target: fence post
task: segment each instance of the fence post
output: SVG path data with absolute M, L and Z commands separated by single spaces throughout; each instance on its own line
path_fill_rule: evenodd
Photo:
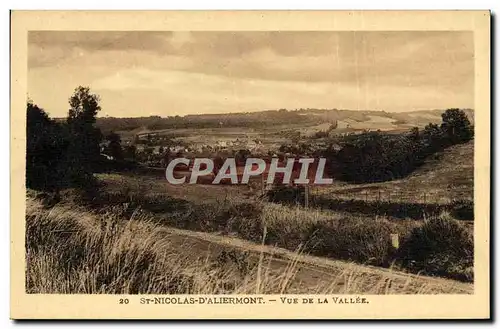
M 390 234 L 391 242 L 392 246 L 396 249 L 400 248 L 399 247 L 399 235 L 397 234 Z
M 308 185 L 304 185 L 305 189 L 305 208 L 308 208 L 309 202 L 309 187 Z

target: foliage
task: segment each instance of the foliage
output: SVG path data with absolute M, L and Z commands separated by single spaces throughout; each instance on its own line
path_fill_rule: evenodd
M 311 234 L 309 242 L 311 246 L 311 252 L 317 255 L 340 259 L 352 260 L 361 263 L 388 267 L 394 252 L 391 244 L 390 235 L 392 226 L 387 222 L 374 222 L 361 219 L 343 218 L 336 223 L 330 222 L 321 222 L 311 227 Z
M 425 222 L 425 224 L 413 230 L 402 246 L 398 257 L 403 266 L 417 272 L 421 271 L 428 275 L 449 276 L 457 279 L 466 280 L 472 280 L 470 268 L 473 267 L 474 258 L 473 237 L 461 223 L 445 214 L 441 216 L 432 218 Z
M 463 143 L 471 140 L 474 134 L 474 130 L 465 112 L 459 109 L 456 108 L 448 110 L 442 114 L 442 123 L 440 128 L 443 133 L 451 144 Z
M 121 140 L 120 135 L 117 134 L 113 132 L 110 133 L 110 134 L 106 136 L 106 139 L 109 143 L 107 148 L 109 153 L 114 159 L 121 160 L 123 159 L 123 153 L 121 145 Z
M 97 113 L 101 110 L 99 103 L 100 99 L 98 95 L 90 93 L 90 87 L 84 87 L 80 86 L 75 89 L 73 95 L 69 99 L 70 108 L 68 114 L 68 119 L 67 117 L 68 124 L 72 125 L 81 126 L 85 124 L 93 125 L 96 121 L 96 117 Z
M 68 145 L 68 140 L 65 138 L 66 134 L 63 126 L 50 119 L 45 111 L 32 103 L 28 101 L 27 108 L 27 138 L 26 161 L 26 186 L 36 189 L 56 190 L 60 187 L 59 178 L 64 169 L 62 164 L 64 161 L 64 155 Z
M 26 181 L 27 187 L 43 190 L 53 190 L 57 191 L 66 186 L 85 186 L 93 182 L 92 173 L 99 158 L 99 144 L 101 137 L 100 130 L 94 127 L 95 117 L 100 109 L 98 96 L 90 93 L 89 88 L 79 86 L 69 100 L 70 106 L 66 122 L 56 122 L 50 118 L 44 110 L 29 101 L 27 105 L 27 157 L 26 170 L 27 176 Z
M 92 172 L 96 162 L 99 160 L 100 149 L 99 144 L 102 138 L 100 130 L 94 127 L 97 113 L 101 110 L 99 103 L 99 97 L 91 93 L 89 88 L 80 86 L 75 89 L 74 93 L 69 100 L 70 108 L 68 112 L 67 124 L 70 134 L 69 133 L 70 143 L 67 152 L 68 165 L 74 168 L 73 172 L 75 172 L 77 176 L 69 177 L 70 181 L 75 181 L 77 182 L 83 178 L 87 179 Z
M 394 135 L 380 132 L 367 132 L 357 135 L 345 136 L 343 148 L 339 151 L 328 149 L 324 151 L 324 155 L 331 160 L 329 170 L 332 176 L 341 180 L 358 183 L 386 181 L 404 177 L 423 164 L 425 158 L 454 144 L 467 142 L 473 138 L 473 128 L 464 111 L 456 109 L 449 109 L 442 115 L 443 119 L 441 126 L 429 123 L 422 132 L 416 126 L 407 134 Z

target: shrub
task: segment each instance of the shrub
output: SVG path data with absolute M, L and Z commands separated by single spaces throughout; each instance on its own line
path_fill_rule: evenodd
M 314 255 L 359 262 L 373 265 L 388 266 L 393 256 L 393 249 L 391 245 L 390 234 L 398 232 L 395 224 L 382 220 L 370 220 L 366 218 L 358 218 L 346 215 L 340 215 L 314 209 L 306 210 L 300 207 L 290 207 L 274 204 L 269 204 L 264 207 L 259 235 L 254 234 L 262 240 L 263 226 L 266 226 L 266 236 L 265 243 L 278 246 L 290 250 L 299 250 Z
M 400 263 L 405 267 L 415 272 L 422 272 L 427 275 L 447 276 L 456 279 L 471 281 L 473 278 L 470 270 L 473 266 L 474 254 L 473 241 L 473 237 L 466 228 L 461 223 L 445 214 L 432 218 L 427 221 L 420 227 L 413 229 L 408 238 L 403 243 L 400 249 L 398 258 Z
M 270 190 L 266 194 L 268 201 L 284 204 L 303 204 L 305 199 L 305 189 L 303 185 L 298 186 L 276 185 Z
M 348 260 L 366 264 L 381 266 L 388 266 L 390 262 L 393 252 L 390 236 L 392 229 L 388 222 L 376 221 L 357 220 L 352 218 L 344 218 L 336 222 L 332 221 L 319 222 L 312 227 L 308 245 L 312 254 L 334 258 Z
M 454 200 L 451 204 L 451 215 L 455 218 L 461 220 L 473 220 L 474 218 L 474 202 L 471 200 Z

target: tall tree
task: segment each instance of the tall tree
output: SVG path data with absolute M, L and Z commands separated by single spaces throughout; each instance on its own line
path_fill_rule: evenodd
M 69 99 L 70 108 L 68 112 L 67 125 L 70 138 L 70 147 L 68 148 L 67 157 L 68 165 L 74 168 L 70 173 L 69 180 L 76 180 L 80 182 L 87 182 L 90 178 L 99 158 L 100 151 L 99 144 L 102 138 L 101 131 L 93 126 L 96 121 L 97 114 L 101 109 L 99 104 L 100 100 L 98 95 L 92 93 L 88 87 L 79 86 L 75 90 L 73 94 Z
M 93 125 L 96 121 L 97 114 L 101 109 L 100 104 L 99 106 L 100 98 L 98 95 L 91 93 L 90 88 L 88 87 L 78 86 L 80 87 L 75 88 L 73 95 L 70 97 L 69 101 L 70 107 L 67 120 L 69 124 L 76 124 L 80 125 L 87 124 Z

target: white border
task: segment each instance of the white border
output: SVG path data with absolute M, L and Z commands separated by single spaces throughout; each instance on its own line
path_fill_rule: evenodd
M 10 97 L 9 87 L 10 83 L 9 72 L 10 67 L 9 56 L 9 14 L 8 9 L 81 9 L 148 9 L 152 10 L 165 9 L 262 9 L 391 9 L 492 9 L 494 13 L 499 11 L 499 0 L 451 1 L 421 0 L 417 1 L 367 1 L 355 0 L 325 4 L 324 1 L 314 0 L 303 1 L 291 0 L 281 2 L 265 0 L 228 1 L 214 0 L 208 2 L 188 0 L 177 2 L 165 2 L 147 0 L 135 1 L 120 1 L 118 6 L 111 1 L 95 0 L 87 0 L 86 2 L 50 1 L 39 2 L 35 1 L 16 1 L 10 0 L 1 2 L 2 11 L 0 17 L 2 30 L 0 34 L 2 49 L 2 64 L 1 68 L 2 80 L 2 87 L 0 93 L 2 108 L 0 122 L 0 149 L 4 150 L 4 154 L 8 154 L 10 137 L 9 118 Z M 0 208 L 4 213 L 1 232 L 4 245 L 1 254 L 1 264 L 9 264 L 10 253 L 7 245 L 10 241 L 9 232 L 9 210 L 10 191 L 8 182 L 10 181 L 10 161 L 2 161 L 0 199 Z M 2 328 L 14 326 L 13 322 L 9 320 L 9 291 L 10 283 L 9 272 L 4 266 L 4 270 L 0 271 L 2 291 L 0 289 L 2 312 Z M 437 327 L 438 324 L 422 323 L 417 325 L 427 329 Z M 48 326 L 52 323 L 26 323 L 24 327 L 32 327 L 42 325 Z M 104 327 L 104 323 L 87 323 L 83 325 L 91 325 L 96 328 Z M 108 323 L 107 325 L 121 327 L 125 323 Z M 259 327 L 271 327 L 269 323 L 258 323 Z M 498 87 L 495 83 L 492 95 L 498 94 Z M 346 324 L 355 327 L 364 325 L 368 323 Z M 500 204 L 500 197 L 496 195 L 494 204 Z M 497 223 L 495 234 L 499 236 L 499 227 Z M 337 323 L 336 326 L 344 327 L 346 323 Z M 496 139 L 498 133 L 496 129 L 492 138 Z M 66 323 L 59 326 L 68 327 L 72 324 Z M 178 326 L 179 324 L 169 323 L 168 326 Z M 498 53 L 495 53 L 494 61 L 498 59 Z M 495 163 L 498 164 L 498 160 L 494 152 Z M 495 117 L 495 127 L 498 127 L 498 122 Z M 212 323 L 207 325 L 215 326 L 220 324 Z M 133 325 L 142 326 L 143 324 L 134 323 Z M 495 37 L 497 28 L 494 23 Z M 239 325 L 245 326 L 249 325 L 240 323 Z M 186 324 L 191 327 L 196 324 Z M 496 103 L 492 103 L 493 109 Z

